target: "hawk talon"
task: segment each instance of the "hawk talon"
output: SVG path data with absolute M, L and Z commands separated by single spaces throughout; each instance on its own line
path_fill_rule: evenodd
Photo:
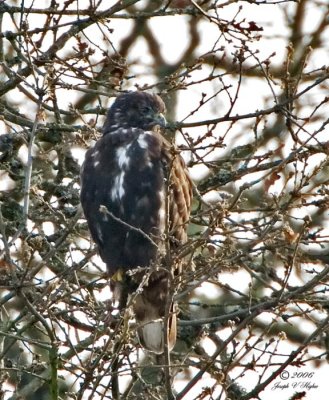
M 122 268 L 118 269 L 114 274 L 113 276 L 112 274 L 111 280 L 115 282 L 123 282 L 124 280 L 124 272 Z

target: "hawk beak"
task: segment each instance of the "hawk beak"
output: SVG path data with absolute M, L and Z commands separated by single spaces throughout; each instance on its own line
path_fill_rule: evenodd
M 163 128 L 166 128 L 167 122 L 163 114 L 161 113 L 157 114 L 156 113 L 154 120 L 156 123 L 158 125 Z

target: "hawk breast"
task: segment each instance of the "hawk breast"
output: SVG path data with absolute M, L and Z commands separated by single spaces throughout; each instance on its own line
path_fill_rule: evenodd
M 118 268 L 129 269 L 140 266 L 148 266 L 155 257 L 161 246 L 161 239 L 165 226 L 165 179 L 166 161 L 162 156 L 162 148 L 163 144 L 159 135 L 154 135 L 152 131 L 146 131 L 136 128 L 120 129 L 116 134 L 106 135 L 97 142 L 95 146 L 87 152 L 82 175 L 82 191 L 81 200 L 93 238 L 98 245 L 102 259 L 107 264 L 110 274 L 114 274 Z

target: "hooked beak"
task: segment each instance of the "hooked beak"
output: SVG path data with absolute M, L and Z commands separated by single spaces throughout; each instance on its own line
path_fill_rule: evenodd
M 167 124 L 167 122 L 163 114 L 161 113 L 157 114 L 156 113 L 154 120 L 155 124 L 158 125 L 163 128 L 166 128 Z

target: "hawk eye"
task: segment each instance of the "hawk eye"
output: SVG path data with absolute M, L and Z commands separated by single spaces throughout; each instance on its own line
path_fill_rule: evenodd
M 153 109 L 149 106 L 145 106 L 143 107 L 142 107 L 141 111 L 143 115 L 153 114 L 151 113 L 153 113 Z

